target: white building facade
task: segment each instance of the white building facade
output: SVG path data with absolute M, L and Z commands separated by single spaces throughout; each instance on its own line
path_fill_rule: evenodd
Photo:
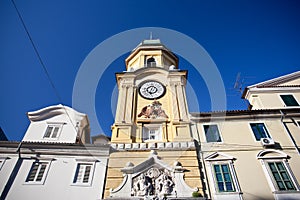
M 29 112 L 28 116 L 31 122 L 22 142 L 1 142 L 0 147 L 1 154 L 0 161 L 0 182 L 1 199 L 69 199 L 102 199 L 103 189 L 109 151 L 109 145 L 100 144 L 94 145 L 89 144 L 89 125 L 87 116 L 63 105 L 52 106 L 33 112 Z

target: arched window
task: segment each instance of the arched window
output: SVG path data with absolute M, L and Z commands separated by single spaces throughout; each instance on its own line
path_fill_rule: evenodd
M 287 161 L 289 158 L 289 156 L 281 151 L 277 150 L 268 149 L 262 151 L 258 153 L 257 157 L 261 162 L 263 169 L 269 184 L 275 196 L 275 199 L 281 199 L 300 198 L 299 186 L 293 173 Z
M 147 67 L 155 67 L 156 66 L 156 62 L 154 58 L 152 57 L 151 57 L 147 59 L 146 64 Z

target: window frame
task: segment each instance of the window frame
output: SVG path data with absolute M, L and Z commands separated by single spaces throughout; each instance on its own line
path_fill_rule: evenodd
M 48 140 L 55 140 L 59 139 L 64 123 L 47 123 L 47 126 L 44 132 L 43 139 Z M 48 129 L 50 128 L 52 127 L 51 133 L 50 133 L 49 137 L 47 136 L 46 138 L 47 132 L 48 134 Z M 55 137 L 53 137 L 53 134 L 55 130 L 55 128 L 58 128 L 58 130 Z
M 222 135 L 219 128 L 218 124 L 203 124 L 202 127 L 206 143 L 223 143 L 223 140 Z M 206 135 L 206 131 L 205 126 L 216 126 L 219 136 L 219 137 L 221 141 L 218 141 L 208 142 Z
M 261 158 L 261 163 L 266 177 L 268 181 L 272 191 L 276 193 L 286 193 L 295 192 L 299 191 L 299 185 L 286 159 L 280 158 L 275 159 Z M 276 180 L 269 166 L 269 163 L 273 163 L 275 162 L 281 162 L 283 165 L 290 179 L 290 180 L 295 188 L 295 190 L 280 190 Z
M 155 57 L 151 56 L 151 57 L 146 56 L 148 57 L 145 57 L 145 61 L 144 66 L 149 67 L 156 67 L 157 65 L 157 63 Z
M 284 106 L 284 107 L 288 108 L 292 108 L 299 107 L 300 105 L 298 101 L 293 94 L 289 93 L 280 93 L 282 94 L 278 94 L 280 99 Z M 291 96 L 295 101 L 298 105 L 287 105 L 283 98 L 281 97 L 284 96 Z
M 95 166 L 96 161 L 77 161 L 75 167 L 73 175 L 72 184 L 70 185 L 79 186 L 91 186 L 93 181 L 94 176 Z M 83 166 L 85 166 L 84 171 L 81 178 L 80 177 L 80 181 L 77 181 L 78 179 L 79 172 L 81 164 Z M 84 182 L 85 172 L 86 174 L 86 167 L 89 166 L 90 166 L 89 176 L 88 177 L 88 181 L 86 182 Z
M 142 133 L 142 141 L 145 142 L 161 141 L 162 139 L 162 131 L 163 133 L 162 125 L 160 124 L 143 124 Z M 155 135 L 157 136 L 153 139 L 150 138 L 150 131 L 153 130 L 157 131 L 157 133 L 156 134 L 152 134 L 152 135 L 156 136 Z
M 34 161 L 33 161 L 25 179 L 25 184 L 43 185 L 44 184 L 50 168 L 51 161 L 49 160 L 36 160 Z M 27 180 L 30 178 L 33 168 L 34 170 L 34 165 L 37 163 L 38 164 L 38 168 L 36 172 L 35 171 L 34 179 L 32 180 Z M 41 166 L 42 164 L 46 164 L 46 166 L 42 175 L 42 177 L 40 181 L 37 181 L 37 179 L 41 170 Z
M 278 191 L 296 191 L 296 187 L 294 182 L 293 181 L 289 172 L 283 161 L 267 161 L 267 167 L 270 175 L 272 175 L 272 177 L 274 184 L 274 185 L 278 187 L 276 187 Z M 275 164 L 274 165 L 276 169 L 276 173 L 278 173 L 280 177 L 279 177 L 281 182 L 283 182 L 283 185 L 285 189 L 281 189 L 279 183 L 277 182 L 279 182 L 276 178 L 274 174 L 274 172 L 271 167 L 271 164 Z M 288 189 L 288 187 L 286 183 L 287 181 L 290 182 L 293 188 L 294 189 Z M 282 175 L 283 172 L 287 174 L 287 177 L 285 178 L 289 179 L 285 181 L 283 176 Z M 283 168 L 283 170 L 280 170 L 278 166 L 279 162 Z
M 242 199 L 242 192 L 239 183 L 238 179 L 234 166 L 234 162 L 235 158 L 233 157 L 220 152 L 216 152 L 204 158 L 206 167 L 207 167 L 207 177 L 208 181 L 210 184 L 208 185 L 211 185 L 212 197 L 214 196 L 215 199 L 221 198 L 222 199 L 226 197 L 231 198 L 238 199 L 236 198 Z M 214 169 L 214 165 L 217 165 L 216 164 L 221 165 L 219 164 L 224 164 L 228 165 L 228 167 L 232 181 L 232 186 L 236 189 L 233 191 L 223 191 L 225 192 L 219 191 L 219 189 L 217 183 L 217 181 Z M 227 196 L 230 195 L 232 196 Z
M 262 138 L 268 138 L 272 139 L 272 137 L 269 132 L 265 123 L 266 122 L 249 122 L 250 131 L 252 132 L 252 135 L 254 139 L 256 142 L 260 142 Z M 251 124 L 263 124 L 264 126 L 265 131 L 266 129 L 266 136 L 268 137 L 261 137 L 258 141 L 255 134 L 252 128 Z
M 257 159 L 261 162 L 262 169 L 264 173 L 268 183 L 269 187 L 270 187 L 275 199 L 283 200 L 284 199 L 288 199 L 292 197 L 295 198 L 300 198 L 300 187 L 294 174 L 290 166 L 289 165 L 288 160 L 290 157 L 285 153 L 279 150 L 269 149 L 268 149 L 260 151 L 257 155 Z M 289 176 L 296 189 L 297 190 L 279 190 L 277 183 L 270 169 L 268 163 L 271 162 L 282 162 L 285 168 L 285 169 Z
M 215 188 L 217 193 L 235 193 L 236 191 L 236 189 L 233 178 L 232 173 L 231 167 L 229 163 L 227 162 L 213 162 L 215 163 L 211 163 L 212 167 L 212 169 L 214 176 L 214 180 Z M 227 188 L 225 179 L 226 179 L 224 174 L 225 174 L 221 166 L 225 166 L 223 165 L 227 166 L 227 169 L 229 174 L 231 186 L 233 189 L 234 190 L 229 190 L 225 189 L 224 191 L 220 191 L 219 182 L 217 177 L 217 173 L 215 169 L 215 166 L 219 166 L 221 171 L 222 179 L 222 183 L 224 184 L 224 188 Z

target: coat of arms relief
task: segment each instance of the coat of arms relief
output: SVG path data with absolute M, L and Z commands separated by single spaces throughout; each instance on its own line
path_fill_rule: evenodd
M 155 100 L 150 104 L 146 106 L 143 107 L 141 111 L 138 115 L 138 117 L 144 118 L 155 119 L 164 118 L 168 118 L 168 117 L 165 112 L 162 108 L 162 104 L 159 101 Z
M 198 188 L 191 188 L 185 183 L 184 178 L 184 174 L 185 170 L 179 162 L 175 161 L 174 166 L 170 166 L 160 160 L 160 159 L 157 155 L 156 151 L 152 150 L 149 158 L 143 162 L 135 166 L 134 164 L 130 162 L 121 170 L 123 173 L 123 181 L 117 188 L 111 189 L 110 193 L 112 198 L 133 199 L 141 199 L 162 200 L 168 197 L 175 198 L 180 197 L 182 198 L 191 196 L 192 192 L 198 191 Z
M 174 188 L 175 184 L 173 178 L 171 174 L 167 169 L 161 170 L 157 168 L 150 168 L 147 172 L 143 173 L 140 174 L 140 175 L 133 179 L 132 196 L 162 196 L 175 194 Z

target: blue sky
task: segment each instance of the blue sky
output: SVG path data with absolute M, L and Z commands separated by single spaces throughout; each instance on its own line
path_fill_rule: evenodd
M 253 0 L 249 1 L 182 1 L 166 0 L 140 1 L 130 0 L 92 1 L 28 0 L 24 1 L 15 0 L 17 6 L 55 86 L 60 99 L 56 95 L 38 59 L 10 0 L 1 0 L 0 5 L 0 65 L 1 69 L 0 78 L 1 98 L 0 111 L 0 125 L 10 140 L 21 140 L 29 124 L 26 112 L 36 110 L 47 106 L 61 103 L 72 107 L 72 95 L 74 82 L 78 71 L 82 63 L 89 53 L 101 42 L 114 35 L 127 30 L 143 27 L 161 27 L 178 31 L 196 40 L 209 54 L 220 71 L 226 89 L 228 110 L 246 109 L 246 104 L 240 97 L 239 92 L 233 89 L 236 76 L 240 71 L 244 86 L 249 85 L 296 71 L 300 70 L 300 1 Z M 111 94 L 115 84 L 115 73 L 125 70 L 124 58 L 129 54 L 125 54 L 111 64 L 105 71 L 98 84 L 95 100 L 97 115 L 100 124 L 106 134 L 110 134 L 110 127 L 113 122 L 113 112 L 111 106 Z M 200 111 L 211 111 L 209 94 L 201 77 L 190 64 L 181 58 L 180 69 L 189 69 L 188 79 L 192 86 L 198 94 Z M 99 134 L 99 130 L 93 130 L 93 123 L 91 121 L 92 135 Z M 154 32 L 152 37 L 159 38 L 159 34 Z M 146 34 L 141 40 L 149 38 Z M 79 111 L 85 113 L 84 109 Z

